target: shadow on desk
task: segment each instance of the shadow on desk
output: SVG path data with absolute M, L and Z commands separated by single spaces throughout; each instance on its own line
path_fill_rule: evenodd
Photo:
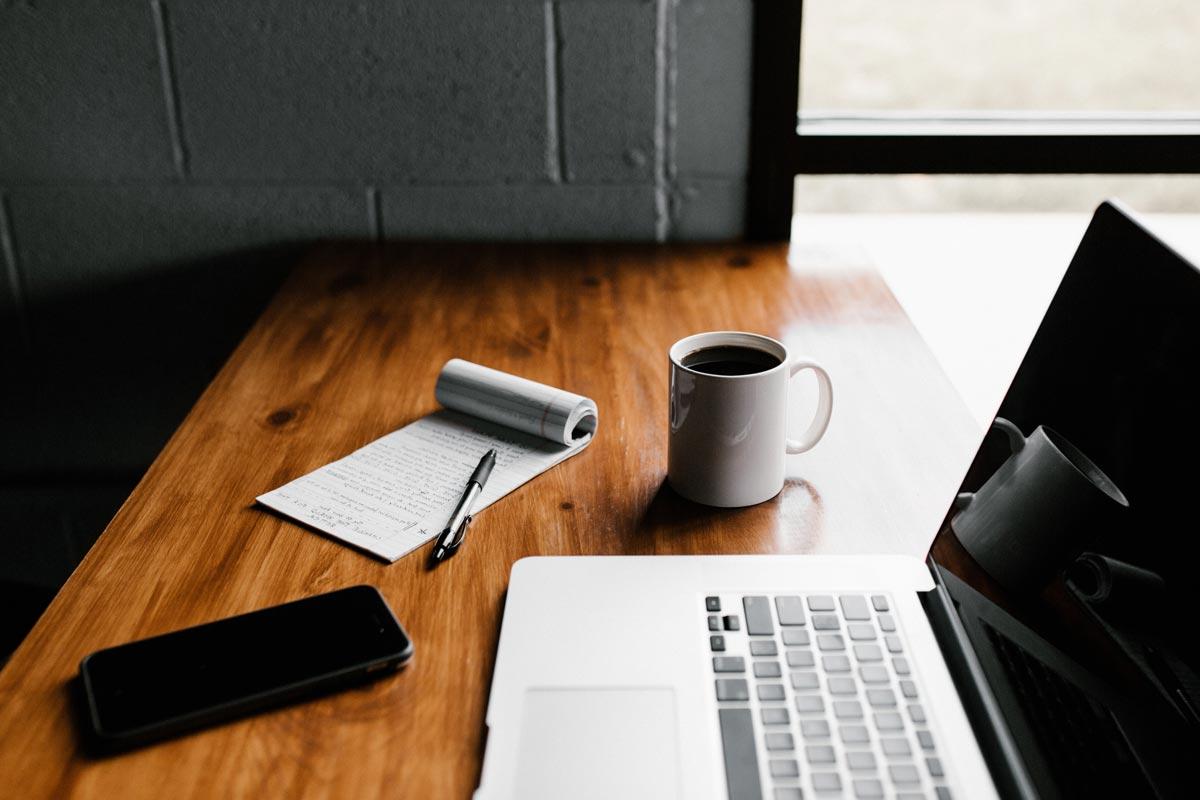
M 82 263 L 72 288 L 50 289 L 43 284 L 40 291 L 29 292 L 21 308 L 0 308 L 0 372 L 6 387 L 0 395 L 0 464 L 0 604 L 7 610 L 0 628 L 0 660 L 8 657 L 94 542 L 249 327 L 300 253 L 297 247 L 285 246 L 235 252 L 197 261 L 148 266 L 134 277 L 103 281 Z
M 734 552 L 748 554 L 779 552 L 785 550 L 811 552 L 820 545 L 822 508 L 820 495 L 815 486 L 800 478 L 788 478 L 781 493 L 765 502 L 745 508 L 721 508 L 705 506 L 687 499 L 678 494 L 664 477 L 639 520 L 637 528 L 639 536 L 654 537 L 655 553 L 725 553 Z

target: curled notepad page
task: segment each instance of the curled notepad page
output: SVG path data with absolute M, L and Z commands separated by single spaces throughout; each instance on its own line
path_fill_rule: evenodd
M 437 401 L 447 408 L 569 446 L 580 443 L 595 432 L 598 420 L 596 405 L 591 399 L 461 359 L 451 359 L 443 367 L 436 383 L 435 394 Z
M 475 515 L 529 481 L 589 446 L 598 427 L 596 403 L 585 397 L 459 359 L 452 359 L 441 368 L 433 392 L 444 407 L 368 443 L 343 457 L 256 498 L 262 505 L 391 562 L 429 541 L 442 530 L 481 457 L 490 450 L 496 450 L 496 467 L 474 506 Z

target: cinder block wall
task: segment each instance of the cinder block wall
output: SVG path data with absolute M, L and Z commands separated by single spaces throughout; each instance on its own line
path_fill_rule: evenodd
M 237 250 L 324 237 L 573 240 L 736 239 L 742 232 L 749 104 L 750 0 L 0 0 L 0 312 L 36 307 L 40 301 Z

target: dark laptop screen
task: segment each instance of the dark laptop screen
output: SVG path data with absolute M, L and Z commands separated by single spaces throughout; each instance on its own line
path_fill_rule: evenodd
M 1156 729 L 1194 736 L 1200 721 L 1200 580 L 1200 507 L 1200 273 L 1110 204 L 1099 208 L 1058 290 L 931 549 L 1023 757 L 1064 796 L 1143 787 L 1137 775 L 1154 772 L 1143 731 Z

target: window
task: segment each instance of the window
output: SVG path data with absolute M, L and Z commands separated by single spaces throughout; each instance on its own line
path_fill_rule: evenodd
M 1159 0 L 1151 5 L 1127 0 L 909 0 L 897 3 L 849 0 L 782 0 L 755 3 L 755 64 L 749 233 L 760 238 L 786 238 L 792 213 L 792 176 L 908 175 L 893 187 L 958 187 L 950 197 L 989 196 L 999 186 L 1002 206 L 1043 211 L 1054 197 L 1094 191 L 1101 197 L 1117 187 L 1163 186 L 1167 196 L 1190 198 L 1198 182 L 1148 177 L 1200 172 L 1200 59 L 1193 45 L 1200 32 L 1200 6 L 1187 0 Z M 987 175 L 978 179 L 921 180 L 919 175 Z M 809 185 L 836 185 L 834 178 L 801 178 Z M 839 178 L 842 196 L 862 178 Z M 1002 179 L 1015 174 L 1048 176 L 1034 180 Z M 1097 179 L 1095 175 L 1147 177 Z

